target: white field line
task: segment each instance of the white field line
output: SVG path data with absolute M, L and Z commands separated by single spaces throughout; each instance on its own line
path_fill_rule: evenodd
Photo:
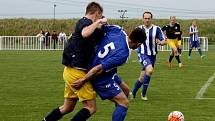
M 195 98 L 196 99 L 215 99 L 215 98 L 202 98 L 207 89 L 213 81 L 215 78 L 215 72 L 202 87 L 197 94 Z

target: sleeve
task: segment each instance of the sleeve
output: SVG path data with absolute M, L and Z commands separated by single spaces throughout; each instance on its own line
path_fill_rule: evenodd
M 190 32 L 193 32 L 192 29 L 191 25 L 188 30 L 188 34 Z
M 124 50 L 121 50 L 121 53 L 120 51 L 114 52 L 116 53 L 101 63 L 103 67 L 104 71 L 108 71 L 114 68 L 118 68 L 116 67 L 120 66 L 126 62 L 128 58 L 129 54 L 129 53 Z
M 166 31 L 167 27 L 168 26 L 163 26 L 162 29 L 162 31 Z
M 157 27 L 156 34 L 156 38 L 157 38 L 161 41 L 165 40 L 165 36 L 164 36 L 163 32 L 162 32 L 160 27 Z
M 76 32 L 77 32 L 81 33 L 84 27 L 88 26 L 92 24 L 92 21 L 91 21 L 87 19 L 81 19 L 81 21 L 80 19 L 76 25 Z
M 180 25 L 179 23 L 178 26 L 178 30 L 176 31 L 181 32 Z

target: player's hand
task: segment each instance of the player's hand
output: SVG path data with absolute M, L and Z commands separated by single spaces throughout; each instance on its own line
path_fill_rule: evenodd
M 181 33 L 179 32 L 175 32 L 176 35 L 179 35 Z
M 106 24 L 107 22 L 107 18 L 101 18 L 100 20 L 99 18 L 99 23 L 102 24 Z
M 84 80 L 82 79 L 80 79 L 76 81 L 71 84 L 71 86 L 78 90 L 79 89 L 83 86 L 84 82 Z
M 156 39 L 156 43 L 159 45 L 161 45 L 162 44 L 160 40 L 158 39 Z

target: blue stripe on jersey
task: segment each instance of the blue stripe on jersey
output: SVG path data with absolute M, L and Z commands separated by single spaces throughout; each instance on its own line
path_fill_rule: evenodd
M 157 48 L 156 39 L 159 39 L 161 41 L 165 40 L 164 34 L 162 32 L 160 27 L 153 25 L 148 29 L 143 25 L 140 25 L 139 28 L 141 28 L 146 33 L 147 37 L 146 41 L 138 48 L 138 53 L 150 55 L 156 55 L 157 53 Z
M 193 41 L 198 41 L 198 34 L 196 33 L 192 34 L 190 34 L 190 39 L 188 40 Z M 197 27 L 191 26 L 190 25 L 189 32 L 197 32 L 198 31 Z
M 149 30 L 149 46 L 151 54 L 152 56 L 153 54 L 153 49 L 152 51 L 153 45 L 151 40 L 153 40 L 153 34 L 152 36 L 153 32 L 153 26 L 152 29 Z

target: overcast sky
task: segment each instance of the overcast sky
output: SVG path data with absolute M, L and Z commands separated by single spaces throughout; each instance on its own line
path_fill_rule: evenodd
M 174 15 L 180 18 L 215 18 L 215 0 L 95 0 L 103 6 L 104 10 L 104 15 L 108 18 L 119 18 L 121 14 L 118 10 L 127 10 L 125 16 L 129 18 L 141 18 L 144 11 L 150 11 L 154 13 L 155 18 L 169 18 L 169 16 Z M 93 0 L 0 0 L 0 18 L 17 18 L 21 17 L 28 18 L 54 18 L 54 4 L 56 4 L 55 10 L 56 12 L 55 16 L 59 19 L 70 18 L 79 18 L 84 15 L 86 4 Z

